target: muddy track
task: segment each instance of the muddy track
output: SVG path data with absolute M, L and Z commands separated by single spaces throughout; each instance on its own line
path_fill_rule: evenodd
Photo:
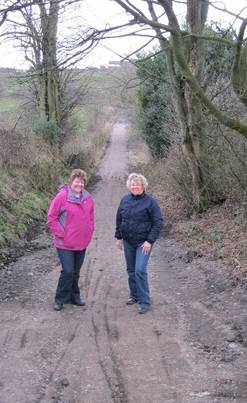
M 125 304 L 128 293 L 125 264 L 122 252 L 115 249 L 114 240 L 114 217 L 119 200 L 125 192 L 125 182 L 128 169 L 127 127 L 121 120 L 115 124 L 109 145 L 101 165 L 92 191 L 96 204 L 96 230 L 92 244 L 87 252 L 80 280 L 81 288 L 87 303 L 85 309 L 67 304 L 62 312 L 55 312 L 51 309 L 60 266 L 55 251 L 51 248 L 48 235 L 44 231 L 36 238 L 33 249 L 10 265 L 6 271 L 1 270 L 0 315 L 0 403 L 181 403 L 247 403 L 246 363 L 247 328 L 246 311 L 246 289 L 239 287 L 231 288 L 224 267 L 197 258 L 188 264 L 181 257 L 186 254 L 171 233 L 166 239 L 160 239 L 155 246 L 149 267 L 152 298 L 152 309 L 145 315 L 138 315 L 136 305 L 129 307 Z

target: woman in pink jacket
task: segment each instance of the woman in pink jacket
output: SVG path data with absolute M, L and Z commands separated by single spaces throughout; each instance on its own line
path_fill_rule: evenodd
M 81 306 L 85 305 L 84 301 L 80 296 L 79 283 L 80 270 L 84 260 L 86 249 L 91 240 L 94 229 L 94 203 L 92 197 L 84 188 L 86 184 L 86 173 L 80 169 L 74 169 L 70 176 L 69 184 L 61 188 L 52 201 L 48 210 L 47 223 L 53 235 L 53 243 L 57 249 L 58 254 L 62 267 L 56 291 L 54 309 L 60 311 L 65 303 L 71 303 Z

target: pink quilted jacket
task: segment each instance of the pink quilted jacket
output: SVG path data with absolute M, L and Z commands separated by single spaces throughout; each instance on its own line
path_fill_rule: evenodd
M 76 198 L 75 196 L 68 186 L 63 186 L 51 202 L 48 212 L 47 219 L 47 223 L 53 235 L 53 242 L 56 248 L 71 250 L 77 250 L 79 251 L 85 249 L 91 241 L 94 229 L 94 203 L 90 194 L 84 189 L 80 198 Z

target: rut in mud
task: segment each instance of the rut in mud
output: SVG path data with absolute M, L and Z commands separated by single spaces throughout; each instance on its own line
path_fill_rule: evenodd
M 187 263 L 183 258 L 185 254 L 171 234 L 165 239 L 161 238 L 156 245 L 149 265 L 150 281 L 153 302 L 151 311 L 144 315 L 138 315 L 136 306 L 127 307 L 125 303 L 128 292 L 123 254 L 115 248 L 114 237 L 115 212 L 120 199 L 125 192 L 125 182 L 128 171 L 127 126 L 119 120 L 112 131 L 111 141 L 98 172 L 100 179 L 94 187 L 93 194 L 96 205 L 96 231 L 92 244 L 88 249 L 81 276 L 81 288 L 87 303 L 86 308 L 76 307 L 68 304 L 62 312 L 56 312 L 51 309 L 60 267 L 55 252 L 50 246 L 50 241 L 45 231 L 33 241 L 29 252 L 0 272 L 1 288 L 0 322 L 0 403 L 46 403 L 53 402 L 76 403 L 228 403 L 232 402 L 247 403 L 246 361 L 246 289 L 230 286 L 222 268 L 199 258 Z

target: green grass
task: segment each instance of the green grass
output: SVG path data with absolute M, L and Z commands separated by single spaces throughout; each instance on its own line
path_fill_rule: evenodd
M 0 171 L 0 247 L 2 247 L 14 240 L 25 236 L 27 230 L 27 226 L 34 220 L 38 220 L 43 221 L 47 210 L 49 196 L 46 195 L 42 192 L 36 191 L 28 186 L 27 178 L 23 177 L 20 183 L 13 177 L 6 174 L 2 174 Z
M 48 198 L 43 196 L 42 194 L 36 194 L 32 192 L 27 192 L 24 197 L 21 197 L 13 202 L 8 210 L 5 208 L 0 208 L 0 246 L 4 246 L 11 241 L 21 237 L 25 236 L 27 230 L 27 226 L 34 220 L 38 220 L 43 221 L 46 213 L 48 202 Z
M 11 112 L 17 110 L 17 109 L 19 106 L 19 104 L 17 100 L 13 99 L 0 99 L 0 112 Z

